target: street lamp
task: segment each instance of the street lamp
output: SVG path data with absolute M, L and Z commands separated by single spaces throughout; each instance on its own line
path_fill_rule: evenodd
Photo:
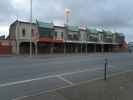
M 69 22 L 69 18 L 71 11 L 70 9 L 66 8 L 65 9 L 65 24 L 66 30 L 66 34 L 68 34 L 68 28 L 67 30 Z M 64 55 L 66 52 L 66 44 L 64 42 Z M 66 41 L 66 38 L 65 39 Z
M 30 56 L 32 56 L 32 0 L 30 0 Z

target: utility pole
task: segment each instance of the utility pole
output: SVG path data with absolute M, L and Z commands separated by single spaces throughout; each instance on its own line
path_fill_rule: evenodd
M 68 35 L 68 30 L 69 18 L 71 11 L 70 9 L 66 8 L 65 11 L 65 23 L 66 31 L 66 35 L 65 40 L 66 41 L 67 33 Z M 66 46 L 67 44 L 65 41 L 64 45 L 64 55 L 66 52 Z
M 30 0 L 30 56 L 32 56 L 32 0 Z

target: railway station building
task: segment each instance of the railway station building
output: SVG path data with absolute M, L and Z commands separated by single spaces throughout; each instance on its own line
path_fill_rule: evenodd
M 8 39 L 12 41 L 13 41 L 14 44 L 12 48 L 13 48 L 13 53 L 16 54 L 29 54 L 30 50 L 30 42 L 32 42 L 32 53 L 35 54 L 44 54 L 63 53 L 82 53 L 101 52 L 113 52 L 117 49 L 121 48 L 121 47 L 125 41 L 125 36 L 121 33 L 114 32 L 102 30 L 99 30 L 95 28 L 84 27 L 66 25 L 62 26 L 57 26 L 52 23 L 48 23 L 40 21 L 37 20 L 36 22 L 31 24 L 32 23 L 20 21 L 17 20 L 10 25 L 9 35 Z

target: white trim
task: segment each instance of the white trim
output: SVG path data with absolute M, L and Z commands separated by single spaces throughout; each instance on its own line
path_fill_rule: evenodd
M 76 41 L 68 40 L 64 40 L 65 43 L 82 43 L 95 44 L 106 44 L 119 45 L 119 43 L 109 43 L 101 41 L 100 43 L 100 41 L 98 42 L 85 41 Z

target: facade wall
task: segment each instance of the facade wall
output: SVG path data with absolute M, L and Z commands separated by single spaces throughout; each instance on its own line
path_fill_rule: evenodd
M 105 34 L 101 32 L 97 33 L 92 33 L 88 31 L 84 30 L 74 31 L 69 30 L 65 27 L 61 27 L 55 26 L 53 30 L 51 30 L 52 32 L 52 38 L 56 40 L 56 39 L 58 40 L 62 40 L 62 38 L 65 42 L 66 40 L 73 41 L 80 41 L 78 42 L 83 41 L 94 42 L 98 43 L 96 42 L 114 43 L 119 43 L 123 41 L 124 41 L 124 37 L 117 35 L 111 35 Z M 31 27 L 29 23 L 21 22 L 16 22 L 15 24 L 11 26 L 10 31 L 10 39 L 21 40 L 25 41 L 29 40 L 29 42 L 31 38 L 31 34 L 30 29 Z M 38 28 L 36 24 L 33 24 L 32 27 L 32 36 L 38 34 Z M 44 37 L 46 36 L 41 36 Z
M 80 41 L 80 33 L 78 32 L 68 31 L 68 32 L 67 36 L 68 34 L 67 39 L 68 40 Z
M 10 35 L 9 33 L 9 39 L 12 40 L 26 41 L 31 39 L 31 34 L 33 38 L 34 34 L 35 36 L 35 32 L 38 32 L 38 29 L 36 25 L 34 24 L 32 24 L 32 30 L 31 28 L 31 24 L 26 22 L 23 22 L 17 21 L 13 23 L 10 27 L 9 31 Z
M 12 49 L 11 42 L 6 40 L 0 40 L 0 55 L 5 55 L 12 54 Z
M 98 34 L 98 38 L 99 42 L 102 42 L 104 38 L 104 35 L 102 34 Z
M 31 24 L 26 22 L 15 22 L 15 23 L 11 25 L 9 39 L 16 41 L 14 42 L 13 43 L 13 52 L 23 51 L 19 49 L 23 49 L 29 53 L 29 49 L 27 50 L 23 48 L 20 47 L 21 42 L 26 44 L 22 46 L 25 47 L 30 45 L 25 45 L 31 41 L 29 40 L 31 40 L 34 46 L 34 53 L 35 51 L 35 45 L 36 43 L 39 44 L 38 50 L 41 52 L 46 51 L 51 52 L 55 51 L 57 52 L 61 50 L 61 52 L 65 51 L 65 47 L 67 52 L 85 52 L 94 51 L 101 52 L 102 50 L 102 45 L 105 45 L 106 43 L 106 51 L 110 51 L 107 49 L 111 47 L 107 45 L 113 44 L 118 45 L 119 45 L 122 40 L 122 39 L 115 35 L 105 35 L 104 33 L 100 32 L 93 32 L 89 31 L 86 29 L 82 29 L 76 30 L 73 26 L 73 30 L 69 30 L 67 27 L 53 26 L 53 28 L 51 28 L 39 27 L 38 25 L 34 24 L 32 26 L 32 41 L 31 38 L 31 34 L 30 30 L 31 28 Z M 50 32 L 52 32 L 51 35 L 47 35 L 47 34 L 45 31 L 45 29 L 49 29 Z M 43 31 L 39 31 L 40 28 L 44 30 Z M 42 32 L 41 34 L 38 32 Z M 34 38 L 35 36 L 35 40 Z M 95 50 L 96 49 L 98 50 Z
M 80 41 L 86 41 L 87 39 L 87 35 L 85 30 L 80 30 Z
M 57 34 L 58 35 L 54 36 L 54 39 L 59 40 L 64 40 L 65 38 L 65 32 L 66 32 L 64 27 L 55 27 L 54 30 Z
M 14 24 L 10 25 L 9 34 L 9 39 L 11 40 L 15 40 L 16 38 L 16 23 L 12 23 Z
M 99 35 L 96 33 L 91 33 L 90 32 L 88 41 L 97 42 L 99 41 Z
M 33 36 L 35 34 L 33 32 L 36 31 L 37 31 L 37 29 L 36 25 L 32 25 L 32 30 L 32 34 L 31 31 L 31 25 L 29 24 L 18 23 L 17 26 L 16 33 L 18 33 L 16 36 L 17 39 L 22 40 L 30 40 L 31 39 L 31 35 Z
M 12 49 L 11 46 L 0 46 L 0 55 L 5 55 L 12 54 L 12 50 L 11 52 Z
M 12 48 L 12 54 L 16 54 L 17 52 L 17 45 L 16 41 L 12 40 L 11 44 Z

